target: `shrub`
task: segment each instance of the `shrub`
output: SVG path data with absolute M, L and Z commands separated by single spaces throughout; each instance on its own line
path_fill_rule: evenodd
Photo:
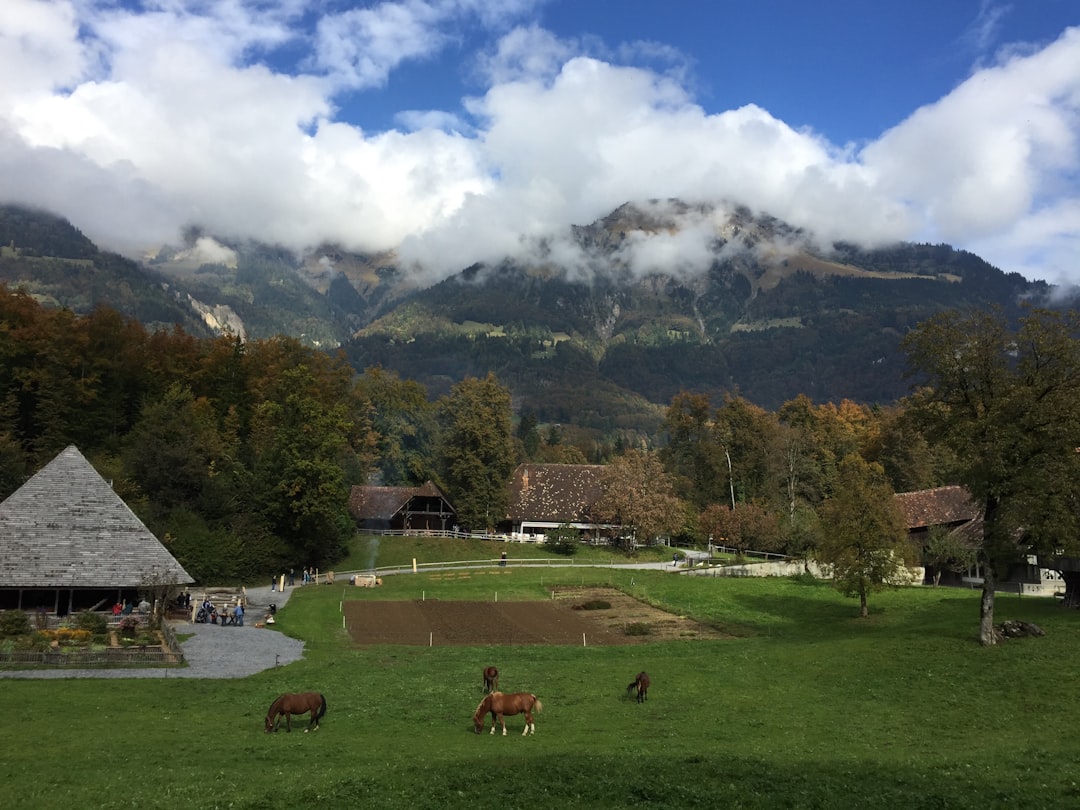
M 577 553 L 580 546 L 580 538 L 577 530 L 566 526 L 562 526 L 555 530 L 545 535 L 545 547 L 554 553 L 566 556 L 572 556 Z
M 20 610 L 7 610 L 0 613 L 0 636 L 17 636 L 26 634 L 30 632 L 30 620 L 26 613 Z
M 626 625 L 624 629 L 624 634 L 630 636 L 643 636 L 651 634 L 651 627 L 648 623 L 634 622 Z
M 75 624 L 77 628 L 88 631 L 94 635 L 99 635 L 107 632 L 107 622 L 105 617 L 101 614 L 90 611 L 84 611 L 78 614 Z
M 595 599 L 573 606 L 573 609 L 578 610 L 603 610 L 612 608 L 610 603 L 604 600 Z
M 89 643 L 92 635 L 90 631 L 82 629 L 75 629 L 66 627 L 63 627 L 52 630 L 46 630 L 38 631 L 35 635 L 48 642 L 56 641 L 62 645 L 84 645 Z
M 136 634 L 139 622 L 138 619 L 133 616 L 129 616 L 122 618 L 119 624 L 119 634 L 124 638 L 133 638 Z

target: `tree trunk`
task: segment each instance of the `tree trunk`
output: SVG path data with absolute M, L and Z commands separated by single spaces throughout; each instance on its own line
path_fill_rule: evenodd
M 868 611 L 867 596 L 865 591 L 860 593 L 860 617 L 864 618 L 868 616 Z
M 984 522 L 982 547 L 980 555 L 983 563 L 983 585 L 980 603 L 980 620 L 979 639 L 982 646 L 991 646 L 996 644 L 994 629 L 994 605 L 996 581 L 996 564 L 999 558 L 1001 547 L 999 542 L 1000 534 L 997 518 L 1001 500 L 996 496 L 987 496 L 984 507 Z
M 995 575 L 993 565 L 987 562 L 984 569 L 984 579 L 980 605 L 980 643 L 984 646 L 991 646 L 996 644 L 994 629 Z

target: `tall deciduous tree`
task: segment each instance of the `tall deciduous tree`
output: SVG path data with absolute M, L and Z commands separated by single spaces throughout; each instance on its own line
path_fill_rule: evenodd
M 320 566 L 339 557 L 353 526 L 347 510 L 348 490 L 343 471 L 343 460 L 353 451 L 348 442 L 353 427 L 345 404 L 325 404 L 312 395 L 313 374 L 305 366 L 283 371 L 280 384 L 290 392 L 280 401 L 268 401 L 259 406 L 253 423 L 254 483 L 259 504 L 277 534 L 288 542 L 300 564 L 310 563 Z
M 912 582 L 906 563 L 912 550 L 906 539 L 906 530 L 902 515 L 895 504 L 892 490 L 880 465 L 868 463 L 858 455 L 852 454 L 844 458 L 837 470 L 838 484 L 834 496 L 825 500 L 820 507 L 822 530 L 816 555 L 818 561 L 830 571 L 835 587 L 845 595 L 860 598 L 860 617 L 868 616 L 868 595 L 878 590 Z
M 667 442 L 660 454 L 666 469 L 675 477 L 679 494 L 700 509 L 717 500 L 726 499 L 726 489 L 729 485 L 724 449 L 717 440 L 710 401 L 706 395 L 681 392 L 674 397 L 666 412 L 664 429 L 667 434 Z
M 367 368 L 357 384 L 358 396 L 370 404 L 371 422 L 376 438 L 376 466 L 382 484 L 392 486 L 416 486 L 435 476 L 431 461 L 434 447 L 436 429 L 434 404 L 428 400 L 427 388 L 415 381 L 401 380 L 396 373 L 377 367 Z
M 1001 312 L 946 312 L 921 324 L 903 341 L 912 367 L 926 377 L 930 386 L 912 399 L 929 437 L 943 441 L 955 452 L 961 480 L 984 509 L 983 537 L 979 555 L 983 577 L 979 635 L 982 645 L 995 645 L 994 598 L 996 582 L 1019 556 L 1032 550 L 1054 553 L 1075 545 L 1080 517 L 1080 361 L 1080 315 L 1074 310 L 1063 313 L 1032 309 L 1012 328 Z
M 757 503 L 737 503 L 734 509 L 718 504 L 713 504 L 706 508 L 699 518 L 699 528 L 708 535 L 711 542 L 718 545 L 734 548 L 738 557 L 743 557 L 747 550 L 767 551 L 775 548 L 780 536 L 779 523 L 775 514 L 768 512 Z
M 632 534 L 639 543 L 650 544 L 658 537 L 675 535 L 681 531 L 686 515 L 684 503 L 676 497 L 672 483 L 656 453 L 636 450 L 632 450 L 614 460 L 606 467 L 602 476 L 603 495 L 594 506 L 594 515 L 602 522 L 621 526 L 624 534 Z
M 210 484 L 212 465 L 222 457 L 222 451 L 215 426 L 214 415 L 205 401 L 196 401 L 188 387 L 175 383 L 161 400 L 144 405 L 140 419 L 126 437 L 124 459 L 125 467 L 134 477 L 143 493 L 163 512 L 182 506 L 192 508 L 196 506 L 204 489 Z
M 438 404 L 442 430 L 439 448 L 439 464 L 442 480 L 455 506 L 460 521 L 472 530 L 492 528 L 506 515 L 509 503 L 508 482 L 515 465 L 510 391 L 500 384 L 494 374 L 489 373 L 485 379 L 466 378 L 456 385 Z
M 723 457 L 723 469 L 728 481 L 728 492 L 733 502 L 762 501 L 775 503 L 780 492 L 780 455 L 778 451 L 779 425 L 775 415 L 770 413 L 741 397 L 729 396 L 715 414 L 715 438 Z

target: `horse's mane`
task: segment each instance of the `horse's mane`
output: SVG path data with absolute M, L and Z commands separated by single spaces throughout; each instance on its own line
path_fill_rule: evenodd
M 483 714 L 487 711 L 487 707 L 490 706 L 491 698 L 492 693 L 488 693 L 479 703 L 473 716 L 474 720 L 478 719 Z

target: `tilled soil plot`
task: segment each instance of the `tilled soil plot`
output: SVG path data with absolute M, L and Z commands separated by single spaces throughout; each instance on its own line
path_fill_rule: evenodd
M 725 638 L 723 634 L 699 623 L 661 611 L 613 589 L 597 588 L 568 588 L 555 590 L 552 600 L 536 602 L 470 602 L 427 600 L 391 602 L 352 601 L 344 604 L 347 629 L 352 639 L 362 645 L 382 644 L 451 646 L 506 645 L 620 645 L 689 638 Z M 629 625 L 644 625 L 649 629 L 642 635 L 627 634 Z M 610 604 L 609 608 L 586 610 L 581 608 L 598 600 Z

